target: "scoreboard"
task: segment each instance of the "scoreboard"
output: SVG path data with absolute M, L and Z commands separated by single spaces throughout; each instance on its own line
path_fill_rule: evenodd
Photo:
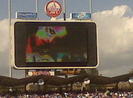
M 12 58 L 11 62 L 15 69 L 57 69 L 80 68 L 96 68 L 98 65 L 98 60 L 97 33 L 97 27 L 95 23 L 94 22 L 78 21 L 52 21 L 26 20 L 20 20 L 22 21 L 17 21 L 11 25 L 11 34 L 12 40 L 11 42 L 12 48 L 11 52 Z

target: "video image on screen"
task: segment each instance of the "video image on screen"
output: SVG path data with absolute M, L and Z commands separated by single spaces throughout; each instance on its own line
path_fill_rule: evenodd
M 30 33 L 27 34 L 26 49 L 26 62 L 87 62 L 88 58 L 88 52 L 87 54 L 88 49 L 87 30 L 85 27 L 79 27 L 63 26 L 39 26 L 38 25 L 36 33 L 35 31 L 33 34 L 31 30 Z

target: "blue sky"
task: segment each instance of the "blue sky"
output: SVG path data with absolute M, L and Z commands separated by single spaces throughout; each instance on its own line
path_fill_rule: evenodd
M 129 71 L 133 69 L 133 59 L 132 61 L 133 55 L 133 44 L 132 46 L 133 38 L 133 1 L 131 0 L 92 0 L 92 9 L 93 15 L 92 13 L 93 21 L 97 23 L 98 28 L 99 56 L 99 65 L 98 70 L 99 68 L 99 73 L 103 75 L 104 76 L 114 76 L 128 73 Z M 8 20 L 8 0 L 0 0 L 0 42 L 1 40 L 0 47 L 0 60 L 1 58 L 0 65 L 0 75 L 4 75 L 8 76 L 8 69 L 9 55 L 9 43 Z M 15 13 L 18 11 L 32 11 L 32 12 L 36 11 L 36 0 L 11 0 L 12 9 L 12 13 L 11 18 L 15 20 Z M 69 18 L 71 12 L 89 12 L 89 0 L 66 0 L 66 10 L 67 18 Z M 38 0 L 39 2 L 39 19 L 42 20 L 50 20 L 50 19 L 46 14 L 44 10 L 45 4 L 52 0 Z M 14 75 L 21 75 L 20 71 L 13 70 Z M 57 19 L 63 18 L 63 14 L 62 13 Z M 63 4 L 63 0 L 56 0 L 62 4 Z
M 113 7 L 123 5 L 128 5 L 132 10 L 133 8 L 133 1 L 131 0 L 92 0 L 93 2 L 92 1 L 93 7 L 92 5 L 93 9 L 92 8 L 93 12 L 94 13 L 105 10 L 111 10 Z M 12 18 L 15 18 L 15 13 L 18 11 L 36 11 L 36 0 L 11 0 L 12 10 Z M 89 0 L 66 0 L 66 9 L 67 17 L 69 17 L 69 14 L 72 12 L 88 12 L 89 10 Z M 8 0 L 0 0 L 0 20 L 7 18 L 8 18 Z M 51 0 L 38 0 L 39 2 L 39 15 L 40 19 L 50 19 L 45 13 L 44 8 L 46 4 L 47 3 Z M 57 0 L 62 4 L 63 4 L 63 0 Z M 58 17 L 60 18 L 63 16 L 61 15 Z

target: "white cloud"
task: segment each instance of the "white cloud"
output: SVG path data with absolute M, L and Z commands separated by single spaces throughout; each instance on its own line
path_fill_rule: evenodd
M 9 27 L 8 23 L 9 25 L 8 19 L 3 19 L 5 20 L 1 20 L 0 23 L 0 75 L 3 75 L 8 76 L 9 70 Z
M 9 63 L 10 59 L 9 61 L 10 57 L 8 56 L 10 56 L 9 49 L 10 49 L 10 45 L 9 42 L 10 44 L 9 35 L 10 35 L 9 32 L 9 23 L 8 19 L 3 19 L 5 20 L 1 20 L 0 23 L 0 75 L 9 76 L 9 69 L 10 61 Z M 22 72 L 23 74 L 24 72 L 19 70 L 18 72 L 14 70 L 12 70 L 13 77 L 14 76 L 18 77 L 18 76 L 19 75 L 19 77 L 23 77 L 22 76 Z M 19 73 L 21 74 L 15 74 L 17 73 L 15 72 Z M 13 19 L 12 21 L 14 21 Z
M 105 16 L 103 17 L 108 17 L 110 15 L 116 17 L 121 17 L 126 13 L 131 11 L 131 10 L 127 5 L 124 5 L 120 6 L 116 6 L 111 10 L 106 10 L 101 12 L 99 12 Z
M 133 44 L 132 46 L 133 38 L 133 18 L 131 15 L 130 17 L 125 15 L 125 14 L 130 13 L 131 9 L 127 6 L 125 5 L 121 5 L 123 6 L 117 6 L 115 7 L 111 10 L 107 10 L 100 12 L 94 13 L 93 16 L 93 20 L 97 23 L 99 31 L 99 40 L 100 58 L 100 67 L 99 65 L 100 70 L 104 72 L 104 73 L 109 71 L 106 70 L 110 70 L 112 69 L 115 68 L 120 70 L 122 71 L 114 71 L 117 73 L 122 73 L 123 69 L 122 70 L 123 66 L 130 66 L 126 69 L 131 70 L 131 66 L 133 67 L 132 62 L 133 64 L 133 60 L 131 63 L 131 61 L 133 57 Z M 115 72 L 110 71 L 110 75 L 112 72 L 112 74 Z M 130 69 L 128 69 L 129 67 L 130 67 Z M 110 69 L 107 68 L 112 68 Z M 124 65 L 125 64 L 127 65 Z
M 9 26 L 8 25 L 9 23 L 7 19 L 3 19 L 5 20 L 0 21 L 0 51 L 2 51 L 2 52 L 6 50 L 8 48 L 9 44 Z

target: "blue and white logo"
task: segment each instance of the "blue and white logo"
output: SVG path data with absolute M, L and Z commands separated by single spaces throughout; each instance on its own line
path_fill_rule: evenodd
M 79 19 L 81 20 L 84 19 L 82 20 L 87 19 L 91 19 L 91 13 L 83 12 L 79 13 L 71 13 L 70 15 L 71 19 Z
M 35 12 L 16 12 L 16 18 L 19 19 L 37 19 L 37 13 Z

